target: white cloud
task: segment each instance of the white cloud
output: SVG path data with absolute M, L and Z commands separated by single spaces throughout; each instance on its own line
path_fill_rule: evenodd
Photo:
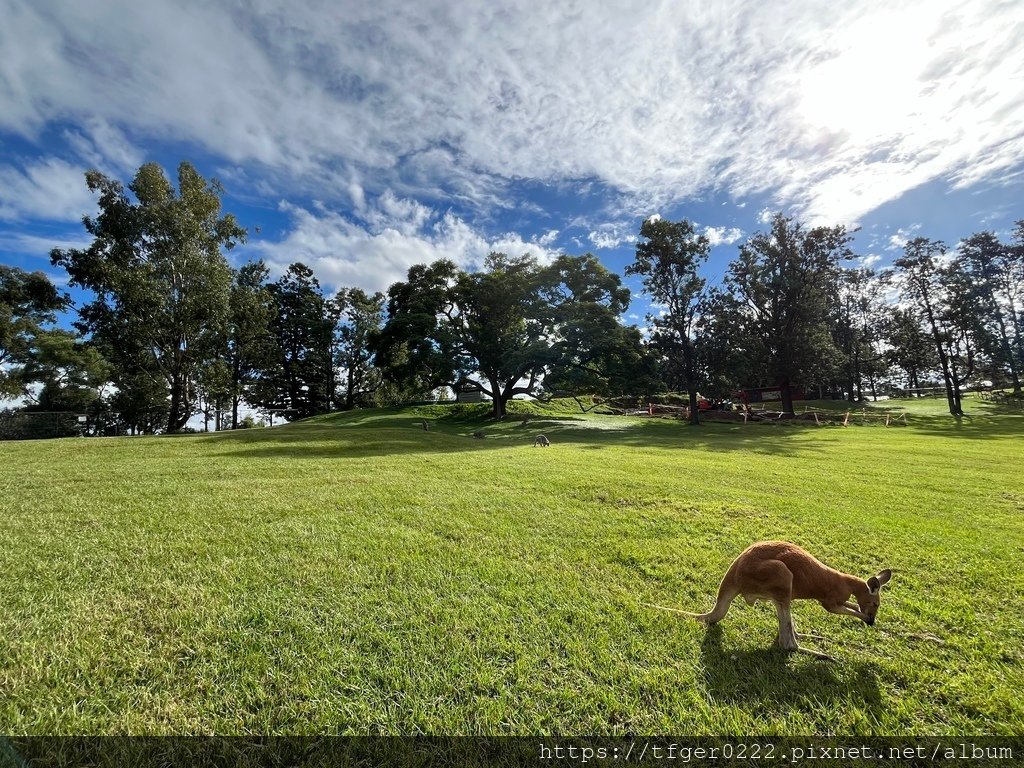
M 720 245 L 730 245 L 737 242 L 742 239 L 744 234 L 742 230 L 738 228 L 714 227 L 709 226 L 704 228 L 704 233 L 708 238 L 711 246 L 714 247 Z
M 896 232 L 888 237 L 888 243 L 884 248 L 888 251 L 902 251 L 906 243 L 911 239 L 916 236 L 923 226 L 919 223 L 915 223 L 905 228 L 898 228 Z
M 1019 55 L 1024 4 L 999 0 L 911 0 L 897 5 L 881 0 L 839 5 L 802 0 L 786 3 L 618 0 L 586 14 L 561 4 L 402 2 L 303 4 L 264 0 L 253 10 L 248 4 L 142 3 L 3 0 L 0 40 L 0 129 L 31 137 L 56 120 L 93 121 L 80 138 L 109 159 L 126 163 L 134 156 L 116 150 L 125 134 L 191 142 L 232 163 L 259 163 L 309 191 L 341 176 L 360 181 L 333 188 L 334 194 L 380 194 L 389 187 L 404 199 L 449 197 L 485 206 L 508 205 L 501 191 L 513 179 L 596 181 L 640 207 L 676 203 L 710 189 L 726 190 L 734 199 L 763 193 L 777 206 L 816 222 L 852 223 L 868 211 L 933 178 L 948 178 L 957 186 L 1005 180 L 1024 159 L 1024 102 L 1016 85 L 1024 75 L 1024 58 Z
M 537 243 L 545 247 L 552 245 L 559 234 L 559 230 L 553 229 L 548 231 L 537 239 Z
M 322 206 L 316 206 L 313 211 L 285 202 L 279 207 L 292 218 L 293 227 L 280 241 L 259 243 L 250 247 L 255 254 L 264 258 L 274 274 L 281 274 L 292 262 L 301 261 L 311 268 L 325 287 L 332 290 L 345 286 L 361 287 L 369 291 L 383 291 L 396 281 L 405 279 L 410 266 L 447 258 L 468 270 L 480 265 L 487 254 L 496 251 L 517 255 L 530 253 L 547 263 L 557 254 L 538 240 L 525 240 L 514 232 L 491 237 L 484 236 L 451 212 L 438 214 L 412 201 L 386 194 L 367 205 L 364 215 L 366 223 L 358 223 Z
M 97 206 L 95 197 L 87 188 L 85 180 L 85 169 L 57 158 L 47 158 L 19 167 L 11 165 L 0 165 L 0 220 L 43 219 L 68 221 L 79 220 L 85 215 L 94 212 Z
M 77 233 L 72 233 L 54 236 L 38 235 L 23 233 L 19 233 L 12 235 L 0 234 L 0 248 L 6 252 L 48 259 L 50 251 L 55 248 L 66 249 L 86 249 L 91 245 L 92 239 Z
M 63 132 L 64 139 L 80 158 L 88 163 L 92 167 L 111 174 L 133 175 L 144 160 L 143 153 L 129 141 L 120 129 L 99 119 L 89 118 L 83 123 L 81 131 L 68 129 Z
M 637 235 L 629 229 L 629 225 L 622 223 L 604 223 L 588 233 L 588 239 L 595 249 L 612 249 L 627 243 L 635 243 L 638 239 Z

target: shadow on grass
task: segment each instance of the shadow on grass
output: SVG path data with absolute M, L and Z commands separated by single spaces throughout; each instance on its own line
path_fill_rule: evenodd
M 528 425 L 483 423 L 436 426 L 424 431 L 419 419 L 396 418 L 384 421 L 359 423 L 352 420 L 340 425 L 318 423 L 296 424 L 283 428 L 218 433 L 210 437 L 222 448 L 222 455 L 256 458 L 358 458 L 423 453 L 449 453 L 521 448 L 547 452 L 568 448 L 596 451 L 623 448 L 682 449 L 722 452 L 742 451 L 761 454 L 794 455 L 822 449 L 822 443 L 806 436 L 808 428 L 802 425 L 706 425 L 695 428 L 676 422 L 658 424 L 626 422 L 620 427 L 587 427 L 579 424 L 583 419 L 534 419 Z M 552 442 L 551 448 L 533 448 L 536 434 L 545 434 Z M 792 437 L 803 433 L 805 437 L 794 444 Z M 474 437 L 473 432 L 483 432 L 483 439 Z
M 429 453 L 475 452 L 519 447 L 532 448 L 535 435 L 544 434 L 552 441 L 552 452 L 568 447 L 593 451 L 623 448 L 679 449 L 787 456 L 814 454 L 833 442 L 837 430 L 908 430 L 917 434 L 963 439 L 982 439 L 1024 435 L 1024 415 L 992 415 L 985 413 L 956 420 L 948 416 L 910 415 L 910 426 L 819 426 L 807 421 L 739 423 L 706 423 L 694 428 L 680 421 L 607 416 L 596 419 L 576 414 L 537 414 L 524 418 L 516 414 L 499 423 L 479 416 L 424 418 L 414 410 L 389 409 L 360 411 L 303 421 L 276 428 L 217 433 L 208 438 L 217 442 L 222 454 L 252 458 L 328 458 L 339 459 Z M 424 419 L 430 428 L 423 430 Z
M 789 708 L 812 707 L 825 703 L 841 701 L 867 705 L 881 704 L 881 697 L 875 671 L 871 665 L 844 659 L 828 660 L 813 660 L 808 656 L 786 652 L 773 645 L 761 649 L 743 650 L 723 648 L 721 626 L 714 625 L 708 628 L 701 649 L 706 687 L 717 698 L 730 703 L 769 703 Z
M 959 419 L 949 416 L 914 416 L 912 427 L 915 431 L 928 435 L 972 440 L 1005 437 L 1024 436 L 1024 415 L 1019 412 L 995 413 L 991 412 L 967 413 Z

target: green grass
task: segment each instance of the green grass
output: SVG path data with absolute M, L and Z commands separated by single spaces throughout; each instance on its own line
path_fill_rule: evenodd
M 603 733 L 918 735 L 956 733 L 1020 734 L 1024 730 L 1023 483 L 1024 416 L 968 401 L 971 417 L 955 423 L 934 400 L 878 404 L 910 411 L 910 427 L 818 427 L 802 423 L 684 425 L 680 422 L 581 414 L 570 407 L 515 405 L 532 419 L 487 423 L 480 407 L 369 411 L 316 419 L 279 428 L 197 436 L 0 443 L 0 731 L 10 734 L 319 733 Z M 794 540 L 836 568 L 866 576 L 885 566 L 895 570 L 874 629 L 807 603 L 795 604 L 797 629 L 827 637 L 807 644 L 837 657 L 829 663 L 772 649 L 776 623 L 771 606 L 738 604 L 714 630 L 643 603 L 702 610 L 711 605 L 719 579 L 735 555 L 755 540 Z M 531 447 L 541 431 L 553 441 L 550 449 Z

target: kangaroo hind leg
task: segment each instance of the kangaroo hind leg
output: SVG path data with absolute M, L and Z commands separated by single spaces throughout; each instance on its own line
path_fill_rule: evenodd
M 727 614 L 733 601 L 740 592 L 739 588 L 734 585 L 728 575 L 720 585 L 715 605 L 710 612 L 695 615 L 694 618 L 709 625 L 714 624 L 722 620 Z

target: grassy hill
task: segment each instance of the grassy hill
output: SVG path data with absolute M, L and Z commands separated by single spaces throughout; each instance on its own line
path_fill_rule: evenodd
M 942 415 L 943 401 L 889 402 L 878 407 L 908 409 L 910 426 L 817 427 L 813 423 L 713 424 L 692 428 L 676 421 L 581 413 L 568 404 L 550 407 L 516 403 L 520 413 L 497 425 L 483 418 L 484 407 L 433 406 L 332 415 L 277 428 L 194 436 L 0 443 L 0 733 L 525 733 L 850 734 L 1021 733 L 1024 728 L 1024 620 L 1022 439 L 1024 416 L 969 402 L 971 417 L 958 423 Z M 834 655 L 833 663 L 771 649 L 777 625 L 771 606 L 738 604 L 715 631 L 644 603 L 704 611 L 730 561 L 751 542 L 771 538 L 792 539 L 835 568 L 865 576 L 887 566 L 895 572 L 873 629 L 805 603 L 795 604 L 797 630 L 826 636 L 806 644 Z M 549 449 L 531 447 L 538 432 L 552 439 Z

